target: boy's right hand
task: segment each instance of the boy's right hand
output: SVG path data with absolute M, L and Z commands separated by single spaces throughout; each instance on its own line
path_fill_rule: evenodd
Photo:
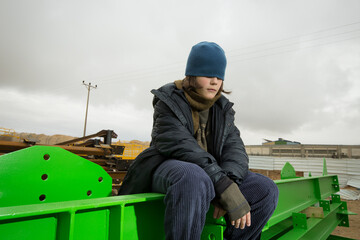
M 216 205 L 214 205 L 214 209 L 213 218 L 218 219 L 226 214 L 226 211 L 220 207 Z
M 219 202 L 221 206 L 227 213 L 231 222 L 235 221 L 239 223 L 241 223 L 241 219 L 249 213 L 251 209 L 247 201 L 240 191 L 238 185 L 233 182 L 229 187 L 225 189 L 225 191 L 221 193 L 219 198 Z M 246 219 L 244 219 L 244 222 L 246 222 Z
M 240 218 L 235 221 L 231 221 L 231 224 L 236 228 L 244 229 L 246 224 L 247 227 L 251 226 L 251 216 L 249 211 L 248 213 L 244 215 L 244 216 Z
M 246 224 L 247 228 L 251 226 L 251 216 L 250 212 L 248 212 L 242 217 L 234 221 L 231 221 L 231 224 L 236 228 L 244 229 Z M 218 219 L 226 214 L 226 211 L 221 207 L 217 204 L 213 203 L 214 208 L 213 217 L 213 218 Z

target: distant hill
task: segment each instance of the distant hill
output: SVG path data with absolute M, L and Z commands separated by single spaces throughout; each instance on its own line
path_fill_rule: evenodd
M 19 142 L 25 139 L 30 141 L 34 141 L 38 144 L 54 145 L 54 144 L 70 140 L 75 138 L 75 137 L 57 134 L 51 136 L 43 134 L 27 133 L 17 133 L 15 137 L 4 136 L 0 136 L 0 140 L 7 141 L 12 141 Z

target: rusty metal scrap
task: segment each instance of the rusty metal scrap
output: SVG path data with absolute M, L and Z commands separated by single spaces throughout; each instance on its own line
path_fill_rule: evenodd
M 126 171 L 132 161 L 125 160 L 121 159 L 124 152 L 125 146 L 117 145 L 112 145 L 111 138 L 117 138 L 117 134 L 112 130 L 102 130 L 95 134 L 94 134 L 53 145 L 38 144 L 36 141 L 23 139 L 23 142 L 4 141 L 0 141 L 0 155 L 37 145 L 46 146 L 54 146 L 59 147 L 78 155 L 99 165 L 106 170 L 109 175 L 113 178 L 113 186 L 118 187 L 121 182 L 126 175 Z M 102 142 L 100 139 L 92 139 L 96 137 L 104 138 Z
M 55 144 L 58 145 L 68 145 L 73 144 L 78 142 L 82 142 L 89 139 L 96 137 L 103 137 L 104 139 L 104 143 L 106 144 L 110 144 L 111 142 L 111 138 L 117 138 L 118 136 L 116 133 L 111 130 L 102 130 L 98 132 L 98 133 L 71 140 Z

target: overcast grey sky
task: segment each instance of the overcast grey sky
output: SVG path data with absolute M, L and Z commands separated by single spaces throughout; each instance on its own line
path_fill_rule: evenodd
M 150 140 L 152 121 L 152 95 L 149 91 L 171 81 L 183 78 L 187 57 L 192 46 L 201 41 L 214 41 L 223 47 L 228 58 L 228 66 L 224 83 L 226 89 L 232 91 L 228 98 L 235 103 L 236 123 L 241 132 L 245 144 L 262 144 L 263 138 L 275 140 L 280 137 L 306 144 L 360 144 L 360 0 L 274 0 L 172 1 L 168 0 L 148 1 L 110 1 L 82 0 L 76 1 L 0 0 L 0 127 L 11 128 L 18 132 L 31 132 L 50 135 L 59 134 L 81 137 L 83 132 L 87 91 L 82 81 L 98 85 L 97 89 L 91 91 L 87 128 L 87 133 L 91 134 L 104 129 L 113 129 L 121 140 Z

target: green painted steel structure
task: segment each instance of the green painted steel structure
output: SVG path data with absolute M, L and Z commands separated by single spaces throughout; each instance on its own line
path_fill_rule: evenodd
M 36 146 L 0 156 L 0 239 L 14 240 L 23 239 L 54 239 L 61 240 L 96 239 L 113 240 L 164 239 L 163 218 L 164 210 L 163 195 L 152 193 L 109 197 L 111 193 L 111 179 L 105 171 L 99 166 L 60 148 L 54 147 Z M 263 230 L 262 239 L 340 239 L 330 235 L 336 226 L 348 226 L 348 215 L 352 213 L 347 210 L 346 202 L 341 202 L 339 195 L 334 194 L 339 190 L 338 179 L 336 175 L 326 175 L 318 177 L 296 178 L 291 165 L 286 165 L 281 173 L 284 180 L 275 181 L 280 191 L 278 206 Z M 215 219 L 211 218 L 213 209 L 209 210 L 201 239 L 220 240 L 226 227 L 225 218 Z M 310 214 L 303 211 L 311 208 Z
M 112 179 L 100 166 L 74 154 L 58 147 L 54 147 L 32 146 L 34 147 L 24 149 L 4 155 L 0 157 L 0 207 L 24 205 L 29 204 L 57 202 L 90 198 L 107 197 L 111 195 L 112 185 Z

